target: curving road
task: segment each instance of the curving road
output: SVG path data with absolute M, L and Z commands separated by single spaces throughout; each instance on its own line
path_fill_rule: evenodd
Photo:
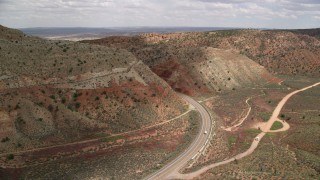
M 278 117 L 283 107 L 289 98 L 290 98 L 294 95 L 298 93 L 309 89 L 316 86 L 320 85 L 320 82 L 314 84 L 298 90 L 292 92 L 287 95 L 280 101 L 275 109 L 272 114 L 272 115 L 265 126 L 260 129 L 265 132 L 271 131 L 270 130 L 273 124 L 277 119 L 278 121 Z
M 202 148 L 205 142 L 209 137 L 208 135 L 203 136 L 206 126 L 208 130 L 211 129 L 211 122 L 210 117 L 207 111 L 197 102 L 188 96 L 182 95 L 181 96 L 196 108 L 201 114 L 203 122 L 202 121 L 201 130 L 196 139 L 192 144 L 186 151 L 173 161 L 158 171 L 146 178 L 149 179 L 192 179 L 198 176 L 215 167 L 229 163 L 247 156 L 253 153 L 259 144 L 261 140 L 266 134 L 268 132 L 276 132 L 283 131 L 287 130 L 290 126 L 284 121 L 284 128 L 274 131 L 270 130 L 272 125 L 275 121 L 279 121 L 278 117 L 283 107 L 290 97 L 298 93 L 309 89 L 316 86 L 320 85 L 320 82 L 314 84 L 298 90 L 292 92 L 287 95 L 279 102 L 272 115 L 266 124 L 261 128 L 262 132 L 255 137 L 249 149 L 244 152 L 224 161 L 223 161 L 206 166 L 194 172 L 186 174 L 180 174 L 179 171 L 193 156 L 197 154 L 197 149 Z M 204 123 L 209 123 L 207 125 Z
M 289 98 L 298 93 L 309 89 L 316 86 L 320 85 L 320 82 L 314 84 L 298 90 L 292 92 L 287 95 L 279 102 L 272 115 L 266 124 L 260 129 L 264 132 L 262 132 L 255 137 L 249 149 L 244 152 L 237 155 L 227 160 L 209 165 L 202 168 L 194 172 L 187 174 L 181 174 L 178 179 L 192 179 L 198 176 L 215 167 L 235 161 L 235 159 L 240 159 L 249 155 L 252 154 L 259 144 L 259 143 L 264 136 L 265 136 L 267 132 L 276 132 L 285 131 L 290 127 L 288 124 L 284 123 L 284 128 L 275 131 L 271 130 L 270 130 L 272 126 L 275 121 L 279 121 L 278 117 L 282 109 L 285 104 L 289 99 Z M 255 139 L 258 138 L 258 140 Z
M 200 113 L 202 121 L 200 126 L 200 130 L 194 141 L 192 143 L 186 150 L 175 159 L 165 166 L 159 170 L 145 178 L 145 179 L 152 180 L 174 179 L 180 177 L 181 175 L 179 172 L 180 168 L 181 169 L 192 159 L 200 152 L 203 150 L 206 143 L 209 140 L 211 132 L 211 128 L 212 124 L 210 115 L 204 107 L 196 101 L 190 97 L 182 94 L 179 94 L 182 98 L 188 102 Z M 206 135 L 205 131 L 207 131 Z

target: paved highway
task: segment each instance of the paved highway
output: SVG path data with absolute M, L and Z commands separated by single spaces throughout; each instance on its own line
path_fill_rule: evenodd
M 190 97 L 182 94 L 180 94 L 181 97 L 195 107 L 196 110 L 200 113 L 201 117 L 200 131 L 199 132 L 195 139 L 189 147 L 182 154 L 159 170 L 145 178 L 146 179 L 150 180 L 154 180 L 173 179 L 178 178 L 182 175 L 179 172 L 186 164 L 202 150 L 204 149 L 205 143 L 209 140 L 211 132 L 212 121 L 210 116 L 206 109 L 200 104 L 196 101 Z M 207 131 L 206 135 L 205 131 Z

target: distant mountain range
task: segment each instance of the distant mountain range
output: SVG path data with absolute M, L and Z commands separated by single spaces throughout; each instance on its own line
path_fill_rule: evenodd
M 224 27 L 120 27 L 98 28 L 74 27 L 37 27 L 33 28 L 25 28 L 19 29 L 27 34 L 32 36 L 36 36 L 49 39 L 59 39 L 74 40 L 95 39 L 108 36 L 130 36 L 137 35 L 145 33 L 160 33 L 187 32 L 204 32 L 208 31 L 223 30 L 238 29 L 240 28 Z

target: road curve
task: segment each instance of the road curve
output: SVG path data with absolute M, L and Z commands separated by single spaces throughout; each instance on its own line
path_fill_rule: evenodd
M 275 109 L 272 114 L 272 115 L 268 121 L 266 125 L 265 125 L 260 129 L 264 132 L 269 132 L 273 124 L 277 119 L 278 121 L 278 117 L 283 107 L 289 98 L 290 98 L 294 95 L 298 93 L 306 90 L 316 86 L 320 85 L 320 82 L 314 84 L 298 90 L 292 92 L 287 95 L 280 101 Z
M 189 147 L 181 154 L 175 159 L 156 172 L 146 177 L 145 179 L 152 180 L 174 179 L 181 176 L 179 172 L 186 164 L 202 150 L 205 145 L 206 141 L 210 138 L 211 130 L 212 123 L 210 115 L 204 107 L 196 101 L 190 97 L 182 94 L 179 94 L 180 98 L 181 97 L 188 102 L 200 113 L 201 117 L 201 119 L 200 130 L 195 139 Z M 205 132 L 206 131 L 209 133 L 205 134 Z
M 316 86 L 320 85 L 320 82 L 314 84 L 298 90 L 292 92 L 287 95 L 279 102 L 272 115 L 266 124 L 260 129 L 264 132 L 262 132 L 255 137 L 249 149 L 244 152 L 237 155 L 227 160 L 209 165 L 202 168 L 194 172 L 187 174 L 180 174 L 179 179 L 192 179 L 198 176 L 215 167 L 235 161 L 235 159 L 240 159 L 249 155 L 252 154 L 257 147 L 262 138 L 266 135 L 267 132 L 276 132 L 288 130 L 289 126 L 283 128 L 278 131 L 274 131 L 270 130 L 274 122 L 278 120 L 278 117 L 281 111 L 281 110 L 289 98 L 298 93 L 306 90 Z M 258 140 L 255 139 L 258 138 Z

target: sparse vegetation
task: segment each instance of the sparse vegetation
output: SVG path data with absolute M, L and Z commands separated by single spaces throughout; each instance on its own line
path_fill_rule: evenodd
M 264 120 L 262 121 L 266 121 L 265 122 L 269 120 L 272 114 L 271 112 L 260 112 L 259 116 L 260 114 L 260 117 Z
M 0 80 L 1 92 L 0 104 L 1 134 L 3 134 L 0 151 L 5 153 L 53 146 L 57 144 L 66 144 L 72 142 L 79 142 L 90 139 L 95 138 L 96 133 L 105 132 L 113 134 L 135 130 L 147 126 L 153 125 L 181 114 L 185 111 L 184 107 L 186 104 L 159 78 L 143 63 L 137 63 L 137 59 L 128 51 L 117 48 L 110 48 L 80 43 L 63 41 L 49 41 L 33 37 L 22 37 L 18 42 L 5 40 L 11 36 L 2 36 L 4 28 L 9 35 L 11 30 L 0 26 L 0 44 L 1 48 L 0 59 L 1 76 Z M 19 156 L 19 162 L 33 166 L 39 163 L 43 164 L 54 162 L 56 158 L 60 160 L 70 155 L 62 154 L 66 149 L 61 148 L 61 154 L 54 156 L 50 153 L 35 152 L 34 156 L 29 156 L 28 152 L 25 156 Z M 103 141 L 99 141 L 98 148 L 108 148 L 114 145 L 105 145 Z M 9 167 L 21 167 L 14 164 L 18 161 L 7 161 Z M 83 152 L 77 149 L 76 157 L 90 152 Z M 141 143 L 134 141 L 130 140 L 135 143 Z
M 228 138 L 228 142 L 229 146 L 231 146 L 235 144 L 236 142 L 236 137 L 234 135 L 230 135 Z
M 160 127 L 140 130 L 147 126 L 153 125 L 181 114 L 189 108 L 171 89 L 204 100 L 204 95 L 209 98 L 204 103 L 215 117 L 217 127 L 224 125 L 232 125 L 246 114 L 248 107 L 245 102 L 248 97 L 255 97 L 249 102 L 252 109 L 244 123 L 228 135 L 220 129 L 212 142 L 218 144 L 208 149 L 205 156 L 201 156 L 200 160 L 203 164 L 224 159 L 249 148 L 253 138 L 261 131 L 257 129 L 249 129 L 253 123 L 258 123 L 261 118 L 265 121 L 269 120 L 271 110 L 281 96 L 289 91 L 287 87 L 294 89 L 312 81 L 307 78 L 300 81 L 289 80 L 279 85 L 276 77 L 268 71 L 279 73 L 308 75 L 317 77 L 319 66 L 316 60 L 319 55 L 316 47 L 320 43 L 316 39 L 284 32 L 277 32 L 246 30 L 224 31 L 200 33 L 148 34 L 132 37 L 111 37 L 90 42 L 112 47 L 113 48 L 63 41 L 50 41 L 29 37 L 7 40 L 10 36 L 0 36 L 1 53 L 0 60 L 1 77 L 0 81 L 2 97 L 0 101 L 1 117 L 4 123 L 1 152 L 6 153 L 41 147 L 45 147 L 83 141 L 87 142 L 63 147 L 32 152 L 32 157 L 28 153 L 4 155 L 2 159 L 10 166 L 19 168 L 20 164 L 26 165 L 18 175 L 28 172 L 28 178 L 64 178 L 75 179 L 80 177 L 91 178 L 98 173 L 101 177 L 119 179 L 120 175 L 127 179 L 141 179 L 147 174 L 161 167 L 176 156 L 191 142 L 199 127 L 198 114 L 193 111 L 189 113 L 189 117 L 185 116 Z M 319 111 L 303 104 L 301 100 L 284 110 L 279 118 L 289 120 L 293 128 L 285 134 L 268 133 L 253 155 L 218 168 L 205 175 L 204 179 L 228 179 L 253 179 L 260 176 L 265 179 L 276 178 L 317 178 L 318 146 L 315 137 L 319 131 L 317 124 L 320 116 Z M 320 104 L 314 100 L 319 98 L 310 92 L 303 99 L 310 104 Z M 276 121 L 270 129 L 274 130 L 282 128 L 282 123 Z M 116 136 L 112 135 L 133 130 L 140 131 Z M 261 93 L 259 88 L 264 88 L 265 97 L 256 96 Z M 158 78 L 155 73 L 164 79 L 171 87 Z M 70 176 L 65 177 L 65 172 L 72 172 Z M 268 89 L 278 89 L 272 92 Z M 243 56 L 238 54 L 238 49 Z

